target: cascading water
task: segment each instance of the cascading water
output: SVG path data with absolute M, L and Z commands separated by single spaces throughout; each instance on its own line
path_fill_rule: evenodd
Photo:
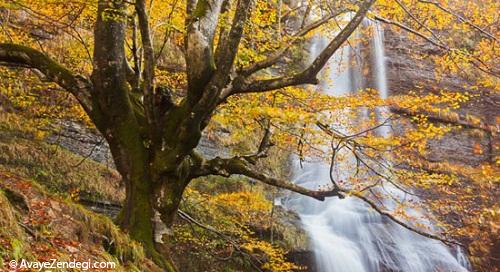
M 467 271 L 466 258 L 457 250 L 456 256 L 441 242 L 423 237 L 400 226 L 370 208 L 362 201 L 352 197 L 347 197 L 343 199 L 331 198 L 322 202 L 300 196 L 292 196 L 286 202 L 285 206 L 298 212 L 304 227 L 310 238 L 315 257 L 316 270 L 322 272 L 348 272 L 397 271 L 414 272 L 445 271 Z M 348 57 L 356 48 L 344 47 L 335 54 L 330 61 L 330 69 L 322 75 L 325 80 L 334 84 L 322 82 L 320 85 L 323 92 L 335 96 L 341 96 L 360 87 L 352 79 L 353 75 L 360 77 L 361 73 L 351 70 L 331 68 L 349 63 Z M 301 164 L 297 158 L 292 161 L 294 181 L 302 186 L 312 189 L 330 185 L 330 165 L 321 160 L 309 159 Z M 374 25 L 375 29 L 374 33 L 371 37 L 373 66 L 376 87 L 379 91 L 382 98 L 388 97 L 388 91 L 385 70 L 384 49 L 382 32 L 378 25 Z M 326 44 L 325 39 L 314 37 L 311 47 L 311 55 L 318 54 Z M 396 188 L 386 187 L 394 197 L 406 197 L 403 192 Z M 347 180 L 347 173 L 336 173 L 338 180 Z M 378 132 L 384 136 L 391 132 L 387 129 Z M 377 114 L 383 116 L 385 110 L 381 109 Z M 413 215 L 418 215 L 417 211 L 408 211 Z M 386 207 L 391 207 L 391 203 L 384 203 Z M 432 227 L 431 222 L 425 222 L 428 226 Z

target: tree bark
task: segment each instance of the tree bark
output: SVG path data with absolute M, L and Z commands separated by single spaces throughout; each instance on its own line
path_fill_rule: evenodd
M 131 237 L 143 243 L 148 248 L 153 248 L 154 235 L 153 230 L 153 224 L 151 220 L 153 218 L 154 212 L 151 199 L 152 189 L 151 183 L 148 175 L 145 173 L 141 175 L 137 174 L 125 181 L 128 188 L 125 203 L 118 219 L 118 224 L 124 229 L 128 231 Z
M 142 145 L 136 147 L 134 153 L 130 146 L 124 147 L 118 143 L 122 143 L 128 138 L 114 138 L 109 140 L 112 153 L 118 168 L 126 187 L 126 197 L 123 208 L 118 217 L 118 225 L 129 234 L 131 238 L 141 243 L 145 250 L 147 255 L 158 265 L 166 271 L 177 271 L 169 259 L 168 253 L 161 247 L 155 243 L 155 222 L 153 221 L 155 212 L 159 207 L 158 203 L 171 203 L 171 205 L 164 205 L 164 210 L 160 211 L 162 214 L 162 220 L 169 219 L 169 228 L 173 222 L 185 186 L 180 190 L 171 190 L 172 187 L 165 187 L 162 192 L 168 192 L 160 198 L 159 194 L 155 193 L 164 182 L 154 179 L 159 175 L 154 173 L 150 168 L 148 152 Z M 179 180 L 171 179 L 169 185 L 174 184 Z
M 186 187 L 189 183 L 191 179 L 187 177 L 177 176 L 172 175 L 170 176 L 164 177 L 160 183 L 156 184 L 155 190 L 155 195 L 154 199 L 156 200 L 155 207 L 160 214 L 160 217 L 163 223 L 169 228 L 173 225 L 175 217 L 181 201 L 183 193 Z

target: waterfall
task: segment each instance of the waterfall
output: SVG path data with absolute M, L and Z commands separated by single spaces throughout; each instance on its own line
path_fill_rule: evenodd
M 373 63 L 375 74 L 376 87 L 380 94 L 380 98 L 386 99 L 388 96 L 388 90 L 386 72 L 385 54 L 384 50 L 383 37 L 383 30 L 379 24 L 371 21 L 367 21 L 369 25 L 370 25 L 374 28 L 373 33 L 372 41 L 373 55 Z
M 320 272 L 359 272 L 393 271 L 416 272 L 443 271 L 467 271 L 466 259 L 458 249 L 455 253 L 441 242 L 423 237 L 404 228 L 376 212 L 359 199 L 348 197 L 344 199 L 329 198 L 322 202 L 306 197 L 294 195 L 286 199 L 285 206 L 299 214 L 304 228 L 309 236 L 314 253 L 316 270 Z M 334 55 L 329 62 L 329 68 L 320 75 L 327 83 L 320 83 L 320 90 L 330 95 L 339 96 L 358 90 L 359 84 L 368 80 L 362 78 L 352 79 L 363 75 L 354 66 L 348 69 L 337 69 L 337 67 L 349 65 L 349 56 L 355 55 L 359 56 L 359 49 L 345 46 Z M 319 159 L 309 158 L 301 164 L 295 157 L 292 161 L 294 181 L 302 186 L 313 189 L 330 184 L 330 165 Z M 364 24 L 376 28 L 370 38 L 374 83 L 382 98 L 387 98 L 389 92 L 386 78 L 383 33 L 381 27 L 371 21 Z M 312 39 L 311 54 L 316 56 L 326 44 L 325 38 L 317 36 Z M 386 186 L 386 190 L 390 191 L 395 198 L 409 197 L 397 188 Z M 347 180 L 348 173 L 336 173 L 338 179 Z M 417 211 L 409 210 L 408 214 L 422 216 Z M 376 115 L 383 116 L 385 110 L 380 108 Z M 380 135 L 389 135 L 389 130 L 383 130 Z M 432 227 L 431 220 L 423 223 Z M 385 207 L 395 206 L 388 202 Z M 419 201 L 415 196 L 412 201 Z

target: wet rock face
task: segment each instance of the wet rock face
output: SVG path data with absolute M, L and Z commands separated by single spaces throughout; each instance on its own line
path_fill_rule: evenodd
M 435 74 L 435 66 L 431 56 L 438 56 L 440 53 L 433 45 L 418 43 L 408 39 L 404 33 L 385 28 L 384 33 L 385 38 L 384 41 L 386 58 L 388 86 L 392 94 L 406 94 L 410 91 L 414 91 L 423 94 L 431 92 L 437 93 L 440 90 L 444 90 L 473 93 L 475 92 L 467 87 L 470 85 L 470 79 L 461 74 L 452 76 L 443 74 L 441 78 L 436 79 Z M 480 97 L 474 99 L 462 107 L 460 111 L 475 115 L 479 117 L 489 124 L 495 124 L 495 117 L 500 115 L 500 109 L 498 105 L 500 102 L 500 96 L 491 91 L 482 89 Z
M 83 157 L 89 159 L 102 163 L 114 168 L 114 162 L 108 145 L 104 137 L 99 132 L 94 129 L 91 129 L 73 121 L 63 120 L 57 126 L 56 132 L 48 136 L 45 140 L 50 143 L 58 145 L 69 150 L 70 151 Z M 229 150 L 220 147 L 220 145 L 214 140 L 205 136 L 202 137 L 198 146 L 197 150 L 203 154 L 208 158 L 213 158 L 217 156 L 225 157 L 230 156 Z M 224 132 L 220 132 L 221 137 L 227 136 Z
M 279 205 L 274 207 L 274 212 L 272 230 L 268 229 L 254 229 L 255 233 L 261 237 L 261 238 L 281 247 L 287 252 L 286 256 L 288 260 L 307 269 L 304 271 L 317 271 L 315 263 L 314 252 L 311 250 L 309 238 L 303 227 L 302 223 L 298 214 Z
M 290 252 L 286 255 L 288 259 L 296 264 L 306 268 L 305 272 L 306 271 L 317 271 L 317 268 L 315 264 L 315 259 L 314 252 L 310 250 L 305 250 L 303 251 L 292 251 Z
M 484 162 L 488 162 L 490 159 L 490 138 L 484 133 L 483 133 L 469 129 L 463 129 L 461 130 L 455 130 L 449 133 L 443 138 L 429 142 L 427 146 L 429 151 L 426 159 L 432 162 L 449 162 L 475 166 L 477 166 Z
M 435 66 L 430 56 L 439 54 L 435 47 L 429 44 L 422 45 L 409 39 L 402 33 L 386 28 L 384 32 L 384 38 L 386 61 L 386 67 L 388 84 L 391 95 L 405 95 L 411 91 L 424 95 L 430 93 L 438 94 L 441 89 L 456 92 L 464 92 L 474 93 L 474 91 L 468 88 L 470 80 L 462 77 L 445 75 L 436 80 Z M 491 147 L 500 141 L 499 137 L 486 132 L 467 128 L 455 129 L 440 139 L 429 142 L 427 160 L 434 162 L 448 162 L 476 166 L 484 162 L 489 161 L 497 155 L 498 151 Z M 473 98 L 456 111 L 461 116 L 472 115 L 477 117 L 486 124 L 494 126 L 500 113 L 500 107 L 496 106 L 500 103 L 500 96 L 488 90 L 481 90 L 481 95 Z
M 422 56 L 427 54 L 432 55 L 440 53 L 431 45 L 420 46 L 414 42 L 405 37 L 402 33 L 396 32 L 386 28 L 384 32 L 384 40 L 387 70 L 387 78 L 392 94 L 405 94 L 410 91 L 426 90 L 427 92 L 432 91 L 436 91 L 440 89 L 463 89 L 464 82 L 459 78 L 446 77 L 438 82 L 435 79 L 435 71 L 431 58 Z M 421 56 L 424 58 L 416 60 L 413 56 Z
M 69 150 L 70 151 L 83 157 L 89 159 L 108 165 L 110 167 L 114 167 L 113 160 L 107 143 L 103 137 L 95 130 L 89 129 L 82 125 L 75 122 L 64 120 L 59 124 L 59 128 L 57 132 L 47 137 L 46 141 L 52 144 L 56 144 Z

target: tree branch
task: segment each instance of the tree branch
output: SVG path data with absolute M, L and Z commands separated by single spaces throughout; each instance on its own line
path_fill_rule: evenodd
M 258 92 L 264 92 L 278 89 L 290 86 L 305 84 L 317 84 L 318 82 L 316 76 L 330 58 L 350 36 L 362 21 L 375 0 L 369 0 L 364 2 L 354 17 L 347 25 L 328 45 L 313 62 L 310 66 L 298 74 L 262 80 L 257 80 L 248 82 L 248 78 L 241 78 L 234 81 L 234 91 L 230 94 Z
M 302 37 L 326 23 L 332 19 L 345 12 L 345 10 L 339 12 L 330 14 L 306 26 L 300 30 L 291 37 L 294 39 L 282 48 L 274 52 L 265 59 L 261 61 L 256 62 L 248 66 L 241 69 L 238 73 L 243 76 L 247 77 L 256 72 L 263 69 L 271 66 L 278 62 L 290 49 L 293 45 L 300 41 L 299 37 Z
M 250 263 L 256 270 L 257 271 L 262 272 L 258 265 L 254 263 L 254 261 L 258 263 L 260 265 L 262 265 L 260 261 L 251 254 L 246 253 L 240 246 L 237 242 L 233 241 L 230 237 L 223 233 L 210 226 L 206 225 L 203 224 L 195 219 L 187 213 L 179 209 L 177 213 L 178 213 L 179 217 L 189 223 L 195 224 L 196 225 L 201 228 L 214 233 L 218 236 L 225 240 L 244 257 L 248 258 L 250 262 Z
M 217 49 L 217 53 L 221 55 L 216 56 L 217 64 L 217 73 L 220 74 L 227 75 L 233 66 L 234 60 L 236 56 L 243 32 L 244 27 L 251 12 L 251 8 L 252 0 L 239 0 L 233 20 L 231 28 L 227 36 L 224 37 L 220 45 L 220 49 L 221 50 Z
M 325 200 L 326 197 L 331 197 L 336 196 L 343 199 L 343 194 L 336 189 L 330 190 L 311 190 L 297 185 L 286 180 L 283 180 L 268 176 L 260 171 L 253 169 L 252 165 L 243 157 L 239 156 L 236 156 L 231 158 L 223 158 L 217 157 L 208 161 L 206 160 L 199 161 L 198 170 L 191 174 L 193 178 L 202 176 L 213 175 L 217 175 L 225 177 L 228 177 L 232 175 L 243 175 L 257 180 L 269 185 L 287 190 L 314 198 L 321 201 Z
M 231 158 L 226 158 L 226 159 L 218 157 L 208 161 L 203 161 L 199 168 L 199 172 L 195 173 L 199 176 L 216 175 L 227 177 L 235 174 L 242 175 L 258 180 L 269 185 L 281 188 L 307 196 L 312 197 L 318 200 L 323 201 L 327 197 L 331 197 L 336 196 L 343 199 L 347 194 L 363 201 L 380 214 L 388 218 L 395 223 L 415 233 L 428 238 L 440 241 L 446 244 L 451 244 L 458 245 L 463 247 L 464 245 L 456 241 L 448 240 L 437 235 L 420 230 L 400 220 L 393 215 L 381 208 L 359 192 L 354 191 L 342 188 L 337 188 L 329 190 L 319 190 L 315 191 L 299 186 L 288 181 L 278 179 L 270 177 L 262 173 L 252 169 L 246 160 L 239 156 Z
M 195 46 L 191 49 L 193 54 L 197 54 L 196 51 L 200 50 L 200 46 L 204 47 L 208 46 L 207 50 L 203 50 L 203 54 L 209 54 L 202 59 L 193 60 L 193 66 L 207 65 L 211 66 L 203 68 L 201 73 L 200 67 L 192 67 L 193 77 L 197 73 L 196 71 L 200 72 L 198 82 L 190 82 L 196 78 L 189 79 L 189 68 L 188 71 L 188 82 L 192 83 L 192 89 L 188 90 L 188 94 L 187 98 L 189 109 L 189 116 L 184 123 L 184 130 L 186 137 L 192 137 L 192 135 L 199 135 L 200 130 L 205 128 L 214 110 L 220 102 L 219 97 L 221 93 L 226 92 L 231 89 L 231 80 L 230 73 L 233 67 L 234 60 L 236 56 L 246 22 L 251 10 L 252 0 L 239 0 L 233 20 L 232 26 L 227 35 L 223 35 L 224 37 L 217 52 L 219 54 L 224 54 L 224 56 L 220 55 L 215 58 L 212 55 L 212 45 L 214 32 L 217 25 L 216 20 L 209 24 L 201 25 L 201 30 L 195 30 L 187 36 L 192 38 Z M 217 12 L 215 16 L 219 17 L 222 2 L 219 0 L 213 0 L 217 7 L 210 6 L 208 0 L 204 0 L 209 6 L 204 8 L 206 12 Z M 196 40 L 198 35 L 205 35 L 205 39 L 211 39 L 210 44 L 205 45 Z M 201 2 L 198 2 L 196 8 L 198 9 Z M 204 18 L 207 20 L 213 20 L 213 18 Z
M 145 0 L 136 0 L 135 8 L 137 13 L 139 25 L 139 29 L 141 34 L 141 38 L 143 46 L 144 59 L 143 76 L 143 86 L 144 102 L 146 117 L 148 122 L 151 127 L 153 127 L 157 118 L 155 118 L 155 112 L 153 100 L 153 91 L 155 59 L 150 31 L 148 15 L 146 11 L 146 7 Z
M 437 42 L 416 30 L 409 27 L 401 23 L 394 21 L 378 16 L 374 16 L 375 20 L 388 24 L 396 26 L 419 37 L 423 39 L 442 50 L 448 52 L 456 50 L 456 49 L 450 47 L 444 44 Z M 490 67 L 489 67 L 480 59 L 478 57 L 472 56 L 472 58 L 480 63 L 479 65 L 471 60 L 470 63 L 483 72 L 498 78 L 499 76 L 497 71 Z M 485 66 L 485 68 L 481 67 L 480 65 Z
M 458 14 L 444 7 L 438 3 L 433 1 L 423 0 L 417 0 L 422 3 L 431 4 L 437 7 L 443 11 L 452 15 L 457 18 L 461 21 L 465 23 L 474 28 L 480 32 L 485 36 L 488 38 L 493 40 L 498 43 L 500 41 L 496 37 L 482 28 L 478 26 L 469 20 Z
M 366 197 L 359 193 L 345 190 L 341 189 L 342 192 L 349 194 L 361 200 L 367 204 L 377 212 L 382 215 L 388 218 L 395 223 L 415 233 L 428 238 L 440 241 L 448 245 L 452 244 L 461 246 L 465 248 L 465 246 L 458 242 L 446 239 L 436 235 L 422 231 L 398 219 L 394 216 L 388 212 L 383 210 L 373 202 Z
M 419 20 L 417 19 L 415 15 L 413 15 L 403 3 L 398 0 L 395 0 L 395 1 L 410 17 L 411 18 L 421 27 L 425 29 L 428 32 L 438 41 L 442 44 L 445 44 L 441 40 L 432 30 Z
M 271 121 L 266 119 L 265 121 L 264 119 L 265 124 L 260 124 L 263 126 L 264 132 L 264 133 L 257 150 L 255 154 L 244 156 L 243 157 L 244 159 L 254 165 L 256 164 L 259 159 L 267 157 L 270 149 L 274 144 L 270 141 L 271 135 Z
M 92 104 L 90 94 L 91 83 L 83 77 L 75 75 L 69 70 L 53 60 L 48 56 L 34 49 L 22 45 L 5 43 L 0 43 L 0 62 L 8 64 L 20 65 L 24 67 L 36 69 L 38 70 L 51 81 L 56 83 L 63 88 L 75 96 L 75 97 L 86 111 L 88 113 L 92 111 Z
M 210 80 L 215 69 L 215 62 L 213 48 L 214 37 L 216 30 L 221 9 L 222 0 L 200 0 L 198 1 L 189 1 L 187 6 L 188 16 L 186 19 L 186 34 L 185 38 L 186 44 L 186 59 L 188 83 L 188 101 L 193 104 L 197 102 L 200 98 L 206 85 Z
M 447 51 L 451 49 L 445 45 L 439 43 L 419 32 L 401 23 L 384 18 L 379 16 L 374 16 L 375 20 L 388 24 L 390 24 L 396 26 L 413 34 L 427 41 L 433 45 L 438 47 Z
M 133 69 L 128 62 L 125 62 L 125 68 L 127 72 L 127 79 L 129 83 L 133 89 L 139 91 L 140 87 L 141 75 L 141 61 L 139 55 L 139 49 L 137 35 L 137 24 L 135 16 L 131 17 L 132 37 L 132 45 L 131 50 L 133 62 Z

